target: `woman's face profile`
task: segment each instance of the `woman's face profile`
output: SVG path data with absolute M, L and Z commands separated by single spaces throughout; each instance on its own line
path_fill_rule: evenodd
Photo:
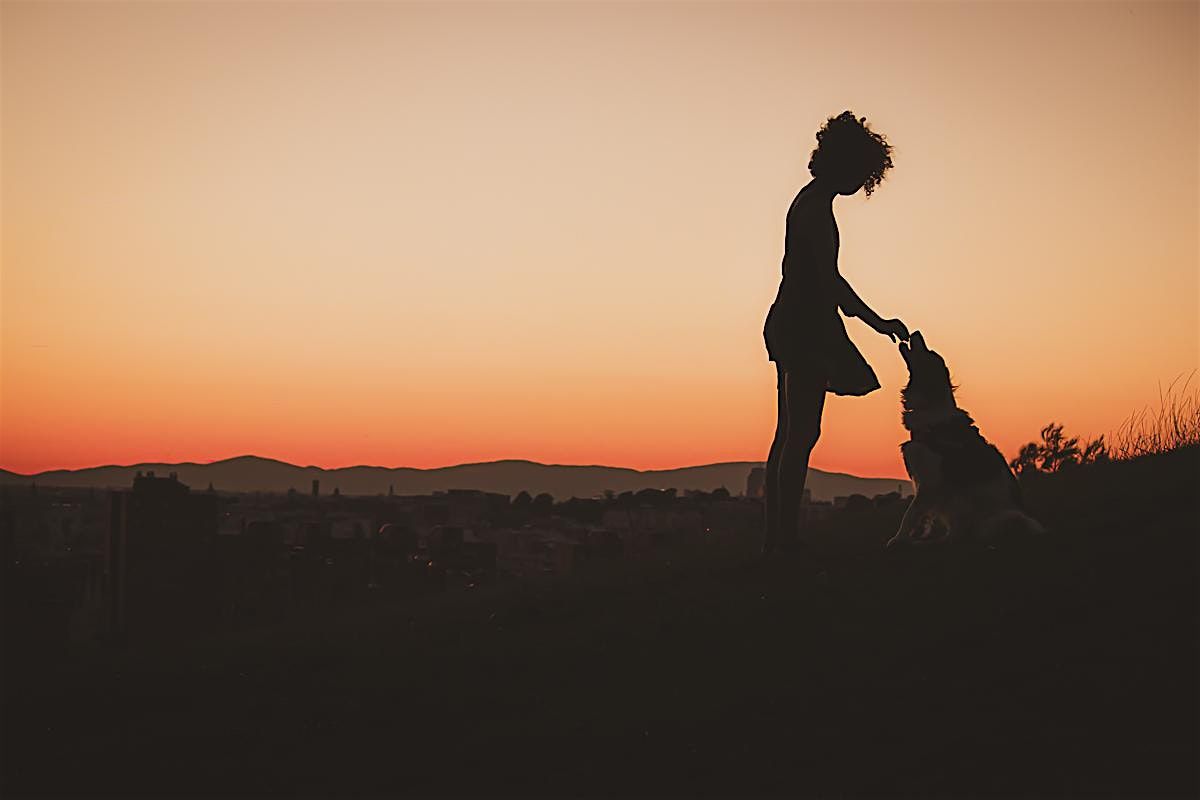
M 852 177 L 841 177 L 835 184 L 836 191 L 841 195 L 846 196 L 853 195 L 863 188 L 866 181 L 866 177 L 861 175 Z

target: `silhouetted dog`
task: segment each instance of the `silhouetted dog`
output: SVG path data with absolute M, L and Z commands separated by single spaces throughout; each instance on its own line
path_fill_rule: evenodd
M 1025 513 L 1019 485 L 1001 451 L 985 440 L 969 415 L 956 406 L 950 375 L 942 356 L 927 347 L 920 332 L 913 332 L 909 344 L 898 345 L 911 375 L 908 384 L 902 391 L 903 422 L 912 439 L 900 446 L 906 467 L 916 492 L 896 534 L 887 543 L 888 548 L 903 542 L 949 541 L 966 534 L 988 539 L 1010 526 L 1034 533 L 1044 533 L 1042 526 Z M 940 537 L 934 534 L 937 521 L 945 528 Z

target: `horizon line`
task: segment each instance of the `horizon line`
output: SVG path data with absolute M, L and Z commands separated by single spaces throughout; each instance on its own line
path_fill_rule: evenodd
M 251 458 L 266 461 L 272 461 L 299 469 L 316 469 L 328 472 L 351 469 L 408 470 L 426 472 L 465 467 L 517 462 L 546 467 L 587 468 L 624 470 L 640 474 L 667 472 L 735 464 L 765 465 L 765 460 L 737 460 L 719 461 L 674 467 L 647 469 L 600 464 L 569 464 L 542 462 L 524 458 L 502 458 L 485 461 L 465 462 L 434 467 L 389 466 L 361 464 L 338 467 L 325 467 L 314 464 L 300 465 L 277 458 L 252 454 L 241 454 L 207 462 L 187 461 L 174 462 L 160 461 L 146 461 L 128 464 L 104 464 L 71 468 L 60 468 L 43 470 L 36 473 L 21 473 L 2 467 L 0 469 L 14 476 L 33 479 L 48 473 L 73 472 L 96 469 L 114 468 L 127 469 L 139 467 L 168 466 L 210 466 L 224 462 Z M 873 480 L 892 480 L 904 482 L 909 478 L 887 476 L 868 476 L 832 471 L 810 466 L 814 470 L 826 474 Z

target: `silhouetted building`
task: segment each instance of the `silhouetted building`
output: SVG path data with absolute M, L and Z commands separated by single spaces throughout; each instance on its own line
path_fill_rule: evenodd
M 753 467 L 750 471 L 747 478 L 746 496 L 750 498 L 762 498 L 764 495 L 765 483 L 765 468 L 761 467 Z
M 805 503 L 801 506 L 801 513 L 805 522 L 828 518 L 833 513 L 834 509 L 833 504 L 828 501 L 813 501 Z
M 529 577 L 539 575 L 569 575 L 579 562 L 586 560 L 586 545 L 578 542 L 558 531 L 540 527 L 526 526 L 520 529 L 502 529 L 494 532 L 496 569 L 505 575 L 515 577 Z M 608 532 L 607 537 L 614 552 L 621 552 L 621 539 L 615 532 Z
M 870 508 L 872 504 L 870 499 L 863 495 L 855 493 L 845 497 L 835 497 L 834 505 L 838 510 L 861 511 Z
M 219 498 L 214 494 L 194 494 L 171 473 L 169 478 L 156 478 L 152 470 L 147 475 L 137 474 L 132 490 L 110 491 L 110 513 L 106 552 L 106 566 L 109 630 L 116 635 L 152 635 L 194 625 L 212 614 Z
M 871 501 L 874 506 L 878 508 L 884 508 L 900 504 L 903 500 L 901 491 L 893 492 L 874 496 Z

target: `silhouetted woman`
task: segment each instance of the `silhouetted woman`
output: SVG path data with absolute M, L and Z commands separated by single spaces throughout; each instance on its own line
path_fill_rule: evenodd
M 908 328 L 898 319 L 885 320 L 868 307 L 838 272 L 837 264 L 839 241 L 832 203 L 836 195 L 852 195 L 864 188 L 868 198 L 892 165 L 890 144 L 848 110 L 828 120 L 816 134 L 818 144 L 808 165 L 813 179 L 798 192 L 787 213 L 781 285 L 764 324 L 764 337 L 769 358 L 777 363 L 778 421 L 767 464 L 765 493 L 766 553 L 797 543 L 799 511 L 811 452 L 818 439 L 826 392 L 860 397 L 880 387 L 876 375 L 847 334 L 838 311 L 863 320 L 876 331 L 895 339 L 908 339 Z

